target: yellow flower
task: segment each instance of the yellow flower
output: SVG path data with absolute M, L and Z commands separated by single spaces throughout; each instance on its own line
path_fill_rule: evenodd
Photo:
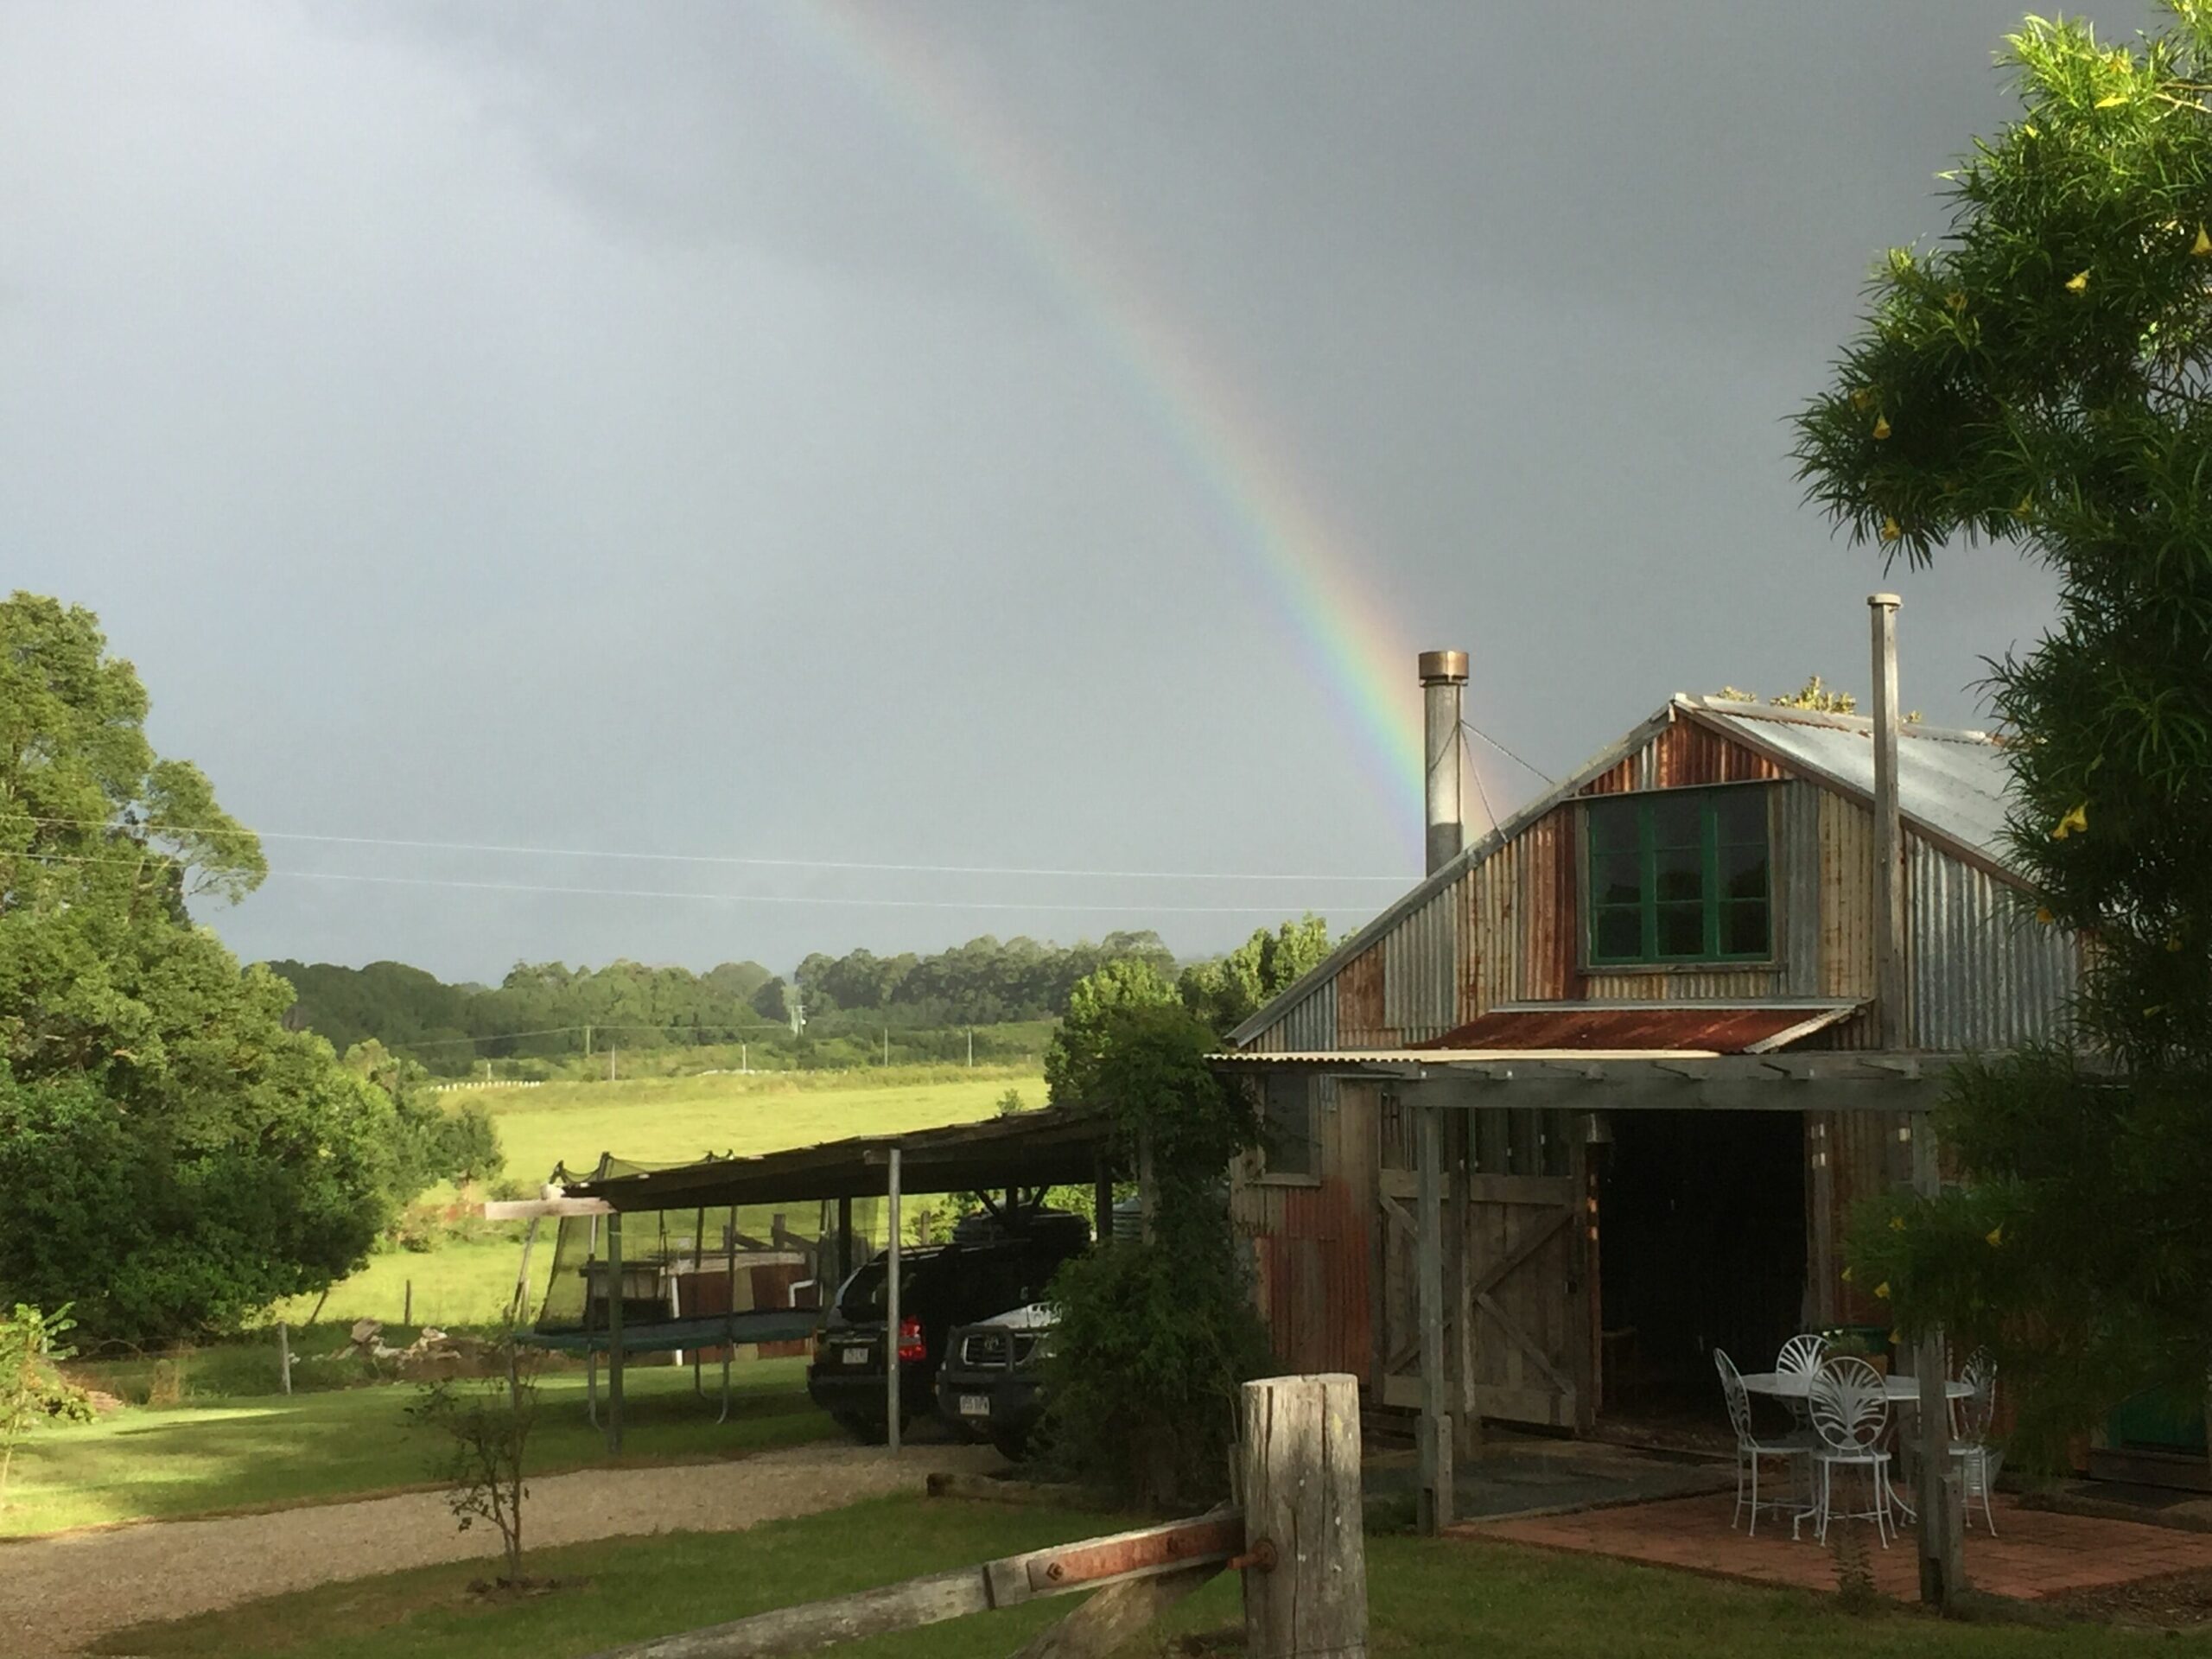
M 1888 1341 L 1893 1345 L 1900 1344 L 1902 1340 L 1901 1332 L 1893 1329 L 1889 1334 Z
M 1873 1294 L 1877 1299 L 1885 1300 L 1889 1299 L 1891 1287 L 1888 1281 L 1885 1281 L 1875 1287 Z
M 2047 925 L 2055 923 L 2056 918 L 2052 911 L 2047 906 L 2039 906 L 2035 914 L 2038 922 Z
M 2000 1223 L 1998 1226 L 1994 1227 L 1985 1236 L 1986 1243 L 1993 1248 L 1999 1246 L 2002 1243 L 2003 1227 Z
M 2024 135 L 2031 138 L 2039 137 L 2039 130 L 2031 124 L 2024 124 L 2022 130 Z
M 2013 511 L 2018 516 L 2024 518 L 2031 513 L 2033 507 L 2033 499 L 2031 494 L 2024 494 Z
M 1903 1232 L 1906 1228 L 1906 1222 L 1901 1215 L 1894 1215 L 1890 1218 L 1889 1224 L 1891 1230 Z
M 2063 817 L 2051 832 L 2053 840 L 2063 840 L 2076 833 L 2086 833 L 2088 827 L 2086 802 L 2082 802 Z
M 1853 1269 L 1847 1265 L 1843 1270 L 1840 1275 L 1841 1281 L 1849 1282 L 1853 1277 Z
M 1902 530 L 1897 520 L 1892 517 L 1885 517 L 1880 531 L 1881 539 L 1886 542 L 1894 542 L 1901 538 Z
M 2205 226 L 2200 223 L 2190 252 L 2193 256 L 2200 257 L 2212 256 L 2212 233 L 2209 233 Z
M 1878 416 L 1872 429 L 1872 437 L 1878 441 L 1886 440 L 1891 435 L 1891 429 L 1885 417 Z
M 1947 307 L 1955 315 L 1963 315 L 1967 304 L 1967 299 L 1963 292 L 1955 290 L 1948 295 L 1946 300 Z
M 1863 411 L 1872 405 L 1874 399 L 1874 391 L 1869 387 L 1859 387 L 1850 393 L 1850 402 L 1854 408 Z
M 2169 953 L 2178 953 L 2183 947 L 2183 942 L 2181 934 L 2177 931 L 2169 935 L 2164 943 L 2164 948 Z
M 2078 295 L 2086 291 L 2089 279 L 2089 270 L 2083 270 L 2067 281 L 2064 286 L 2067 290 Z

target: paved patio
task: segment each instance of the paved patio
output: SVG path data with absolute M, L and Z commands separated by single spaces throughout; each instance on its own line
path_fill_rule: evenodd
M 1832 1592 L 1837 1588 L 1833 1552 L 1810 1540 L 1792 1542 L 1787 1521 L 1776 1527 L 1764 1516 L 1756 1538 L 1732 1528 L 1732 1492 L 1547 1516 L 1471 1522 L 1451 1529 L 1453 1534 L 1609 1556 L 1752 1581 Z M 2001 1494 L 1996 1502 L 1996 1538 L 1977 1526 L 1967 1533 L 1966 1563 L 1969 1580 L 1978 1591 L 2031 1600 L 2196 1569 L 2212 1569 L 2212 1536 L 2124 1521 L 2024 1510 Z M 1869 1548 L 1877 1589 L 1907 1600 L 1917 1596 L 1917 1567 L 1912 1535 L 1908 1529 L 1889 1549 Z

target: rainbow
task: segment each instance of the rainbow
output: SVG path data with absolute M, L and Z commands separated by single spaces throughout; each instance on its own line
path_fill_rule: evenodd
M 1418 858 L 1423 760 L 1413 646 L 1373 598 L 1357 544 L 1312 497 L 1259 410 L 1192 329 L 1178 326 L 1166 296 L 1141 282 L 1138 263 L 1118 248 L 1098 215 L 1084 213 L 1013 127 L 960 89 L 921 41 L 900 32 L 892 5 L 861 5 L 848 0 L 796 0 L 779 10 L 880 108 L 891 111 L 922 149 L 988 216 L 1065 301 L 1135 404 L 1154 424 L 1219 518 L 1225 539 L 1270 601 L 1372 772 L 1406 845 Z

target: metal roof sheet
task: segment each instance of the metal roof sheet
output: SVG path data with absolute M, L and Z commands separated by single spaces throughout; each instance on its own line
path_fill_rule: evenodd
M 1974 851 L 1993 863 L 2010 865 L 2004 832 L 2009 771 L 2001 742 L 1986 733 L 1936 729 L 1906 723 L 1899 728 L 1898 788 L 1900 810 L 1906 820 Z M 1792 768 L 1871 801 L 1874 782 L 1871 720 L 1707 698 L 1678 698 L 1684 710 L 1752 747 L 1764 749 Z
M 1527 1005 L 1494 1009 L 1433 1040 L 1411 1046 L 1415 1050 L 1660 1052 L 1663 1052 L 1761 1053 L 1786 1046 L 1849 1016 L 1864 1006 L 1856 1001 L 1731 1004 L 1643 1002 L 1629 1005 Z

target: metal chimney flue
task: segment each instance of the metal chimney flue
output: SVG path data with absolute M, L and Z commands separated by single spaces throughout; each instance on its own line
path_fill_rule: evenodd
M 1906 925 L 1904 855 L 1898 777 L 1899 720 L 1896 620 L 1902 601 L 1896 594 L 1878 593 L 1869 595 L 1872 681 L 1872 731 L 1874 766 L 1873 871 L 1875 1000 L 1879 1045 L 1887 1051 L 1904 1048 L 1910 1039 L 1906 1015 Z
M 1417 661 L 1424 702 L 1425 761 L 1426 869 L 1431 874 L 1459 854 L 1465 844 L 1464 785 L 1465 748 L 1460 738 L 1464 687 L 1468 677 L 1468 655 L 1462 651 L 1443 650 L 1421 652 Z

